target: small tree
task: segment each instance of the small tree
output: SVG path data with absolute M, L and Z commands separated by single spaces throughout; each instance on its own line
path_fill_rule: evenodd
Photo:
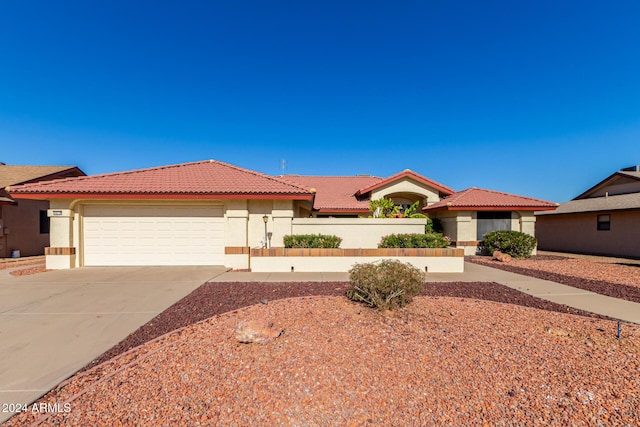
M 396 207 L 392 199 L 380 198 L 382 199 L 370 200 L 369 205 L 369 210 L 371 211 L 374 218 L 384 218 L 392 216 L 393 211 Z
M 392 199 L 382 198 L 381 199 L 371 200 L 369 204 L 369 208 L 374 218 L 389 218 L 401 216 L 407 218 L 426 218 L 426 215 L 419 212 L 416 212 L 419 205 L 419 201 L 417 201 L 403 211 L 401 206 L 395 204 Z

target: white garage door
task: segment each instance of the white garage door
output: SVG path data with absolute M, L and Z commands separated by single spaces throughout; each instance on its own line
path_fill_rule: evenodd
M 224 265 L 224 224 L 222 207 L 186 206 L 175 207 L 153 206 L 86 206 L 84 210 L 83 230 L 84 252 L 84 265 L 89 266 L 162 265 Z

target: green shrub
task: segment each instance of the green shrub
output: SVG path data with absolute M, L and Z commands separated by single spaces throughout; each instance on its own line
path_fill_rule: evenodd
M 528 234 L 511 230 L 500 230 L 488 233 L 484 235 L 484 240 L 483 245 L 489 253 L 493 253 L 495 251 L 500 251 L 510 255 L 515 258 L 529 258 L 537 244 L 537 240 L 532 236 Z
M 425 227 L 425 232 L 428 233 L 443 233 L 443 228 L 441 222 L 438 218 L 427 218 L 427 223 Z
M 284 236 L 284 242 L 285 248 L 338 248 L 343 240 L 339 237 L 334 235 L 312 234 L 307 235 L 290 235 Z
M 392 234 L 383 237 L 378 245 L 379 248 L 444 248 L 448 246 L 450 242 L 448 238 L 439 233 L 427 233 L 423 234 Z
M 350 270 L 350 287 L 345 294 L 351 300 L 364 303 L 371 307 L 384 310 L 402 307 L 411 302 L 413 297 L 423 290 L 426 278 L 425 273 L 413 266 L 396 260 L 383 260 L 376 263 L 356 264 Z

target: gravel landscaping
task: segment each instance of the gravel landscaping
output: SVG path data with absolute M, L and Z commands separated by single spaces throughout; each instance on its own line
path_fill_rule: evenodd
M 608 296 L 640 303 L 640 264 L 634 263 L 621 263 L 585 258 L 574 258 L 555 256 L 540 255 L 525 259 L 513 259 L 508 263 L 504 263 L 485 256 L 477 256 L 465 257 L 467 261 L 537 278 L 556 282 Z
M 213 316 L 265 301 L 304 296 L 343 296 L 349 284 L 344 282 L 323 282 L 249 283 L 231 282 L 233 283 L 206 283 L 150 321 L 90 364 L 85 369 L 89 368 L 162 335 Z M 602 317 L 594 314 L 537 298 L 495 283 L 465 282 L 455 282 L 451 283 L 426 283 L 422 296 L 444 296 L 468 298 L 516 304 L 528 307 L 592 317 Z
M 0 270 L 19 268 L 25 267 L 38 266 L 44 266 L 45 262 L 43 257 L 32 257 L 34 258 L 16 259 L 7 258 L 3 259 L 0 259 Z
M 640 327 L 625 325 L 622 339 L 615 339 L 614 322 L 494 302 L 448 297 L 418 297 L 405 309 L 391 313 L 380 313 L 339 297 L 303 297 L 259 304 L 212 318 L 159 338 L 76 377 L 47 395 L 43 401 L 69 410 L 44 414 L 23 413 L 11 419 L 7 425 L 16 426 L 39 420 L 44 425 L 119 425 L 136 426 L 169 425 L 282 425 L 289 426 L 370 425 L 401 426 L 474 425 L 510 426 L 525 425 L 584 425 L 637 426 L 640 407 Z M 269 344 L 238 344 L 233 333 L 238 322 L 252 319 L 267 320 L 286 332 Z
M 44 256 L 33 256 L 35 257 L 13 258 L 0 258 L 0 270 L 14 269 L 9 274 L 13 276 L 22 276 L 40 273 L 46 271 L 45 264 L 45 260 Z
M 345 299 L 346 282 L 270 283 L 206 283 L 135 332 L 76 375 L 39 400 L 38 404 L 58 404 L 59 413 L 21 413 L 7 422 L 10 427 L 36 422 L 46 425 L 355 425 L 425 426 L 438 425 L 592 425 L 631 426 L 640 425 L 640 325 L 623 324 L 621 339 L 616 338 L 617 321 L 542 300 L 495 283 L 427 283 L 423 294 L 402 311 L 381 313 Z M 526 269 L 529 274 L 553 274 L 577 281 L 591 281 L 611 294 L 616 287 L 631 288 L 636 276 L 619 277 L 629 270 L 616 271 L 615 282 L 591 277 L 590 261 L 566 262 L 564 258 L 543 256 L 498 267 Z M 268 344 L 239 344 L 234 336 L 236 325 L 249 321 L 270 323 L 286 332 Z M 473 257 L 468 260 L 494 266 L 488 258 Z

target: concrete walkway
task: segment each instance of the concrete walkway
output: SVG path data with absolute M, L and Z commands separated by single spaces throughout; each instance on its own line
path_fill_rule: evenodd
M 227 270 L 221 267 L 93 267 L 58 271 L 20 277 L 11 276 L 2 269 L 0 276 L 0 424 L 13 414 L 2 411 L 2 404 L 18 403 L 27 404 L 34 401 L 116 344 L 139 327 L 207 281 Z
M 602 295 L 550 281 L 530 277 L 472 263 L 465 262 L 465 273 L 430 273 L 426 276 L 429 282 L 495 282 L 534 296 L 550 301 L 629 322 L 640 324 L 640 304 Z M 228 272 L 216 277 L 213 281 L 224 282 L 232 282 L 237 281 L 246 282 L 323 281 L 348 281 L 348 273 L 262 273 Z

